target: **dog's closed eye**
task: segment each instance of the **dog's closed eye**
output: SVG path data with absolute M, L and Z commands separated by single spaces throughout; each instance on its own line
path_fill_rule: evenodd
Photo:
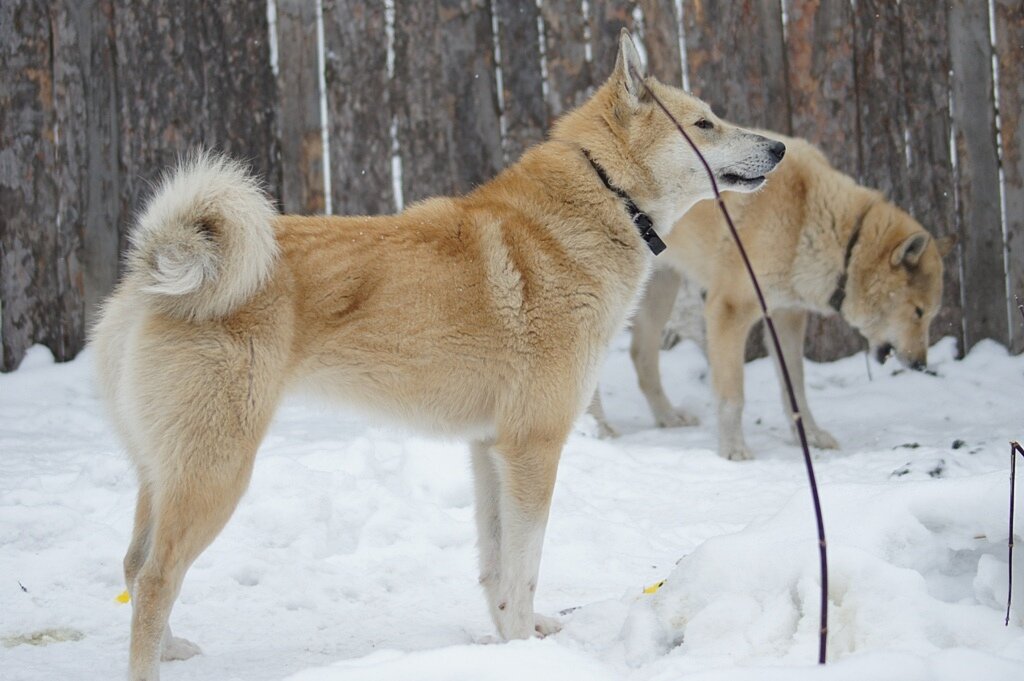
M 694 124 L 697 128 L 709 130 L 714 128 L 714 124 L 708 120 L 703 118 L 699 120 Z

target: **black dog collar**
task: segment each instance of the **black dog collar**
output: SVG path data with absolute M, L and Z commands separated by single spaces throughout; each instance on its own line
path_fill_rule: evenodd
M 583 153 L 594 169 L 605 186 L 623 201 L 633 223 L 653 254 L 658 255 L 666 249 L 666 245 L 654 229 L 653 221 L 645 212 L 641 211 L 635 203 L 626 192 L 612 184 L 604 169 L 593 159 L 588 151 L 584 148 Z
M 836 288 L 829 300 L 829 305 L 837 312 L 841 312 L 841 308 L 846 296 L 846 288 L 848 280 L 848 272 L 853 250 L 859 239 L 864 219 L 868 213 L 875 204 L 871 203 L 865 209 L 858 218 L 856 222 L 846 247 L 843 269 L 837 282 Z

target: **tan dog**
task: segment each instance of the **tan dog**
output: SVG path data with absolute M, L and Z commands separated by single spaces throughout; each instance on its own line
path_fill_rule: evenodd
M 795 389 L 810 443 L 821 448 L 838 448 L 837 440 L 816 424 L 806 401 L 803 376 L 803 345 L 808 312 L 837 313 L 866 336 L 881 361 L 893 351 L 904 365 L 919 369 L 926 366 L 929 324 L 939 309 L 942 290 L 942 257 L 952 249 L 956 238 L 933 239 L 912 217 L 884 199 L 879 192 L 857 185 L 854 180 L 832 168 L 820 151 L 806 141 L 764 133 L 784 141 L 789 152 L 761 191 L 751 194 L 725 193 L 727 207 L 732 215 L 766 296 Z M 658 361 L 659 345 L 683 275 L 690 277 L 706 290 L 705 313 L 708 357 L 718 412 L 719 454 L 733 460 L 751 458 L 742 430 L 744 351 L 749 331 L 761 315 L 753 288 L 715 202 L 703 200 L 685 215 L 666 239 L 667 247 L 634 320 L 631 352 L 641 388 L 660 427 L 690 425 L 697 419 L 673 409 L 662 387 Z M 788 420 L 788 396 L 782 394 Z
M 482 583 L 495 624 L 503 638 L 520 638 L 557 629 L 557 622 L 534 616 L 533 602 L 544 531 L 561 449 L 573 422 L 591 397 L 606 346 L 629 314 L 651 267 L 652 256 L 619 189 L 662 228 L 669 228 L 698 200 L 709 196 L 709 184 L 695 156 L 634 76 L 643 72 L 635 47 L 624 32 L 615 72 L 592 99 L 557 123 L 549 141 L 538 145 L 495 179 L 464 197 L 426 200 L 393 217 L 278 217 L 247 173 L 227 160 L 202 155 L 179 169 L 155 194 L 135 231 L 126 277 L 107 304 L 94 335 L 101 383 L 121 436 L 137 467 L 140 485 L 133 538 L 124 563 L 133 604 L 130 661 L 132 679 L 157 679 L 159 657 L 186 657 L 198 651 L 191 643 L 171 637 L 167 619 L 188 567 L 224 526 L 248 484 L 257 448 L 285 390 L 309 385 L 354 407 L 431 432 L 464 437 L 472 442 Z M 651 78 L 644 80 L 703 145 L 720 182 L 741 192 L 758 187 L 783 155 L 784 145 L 719 121 L 702 102 Z

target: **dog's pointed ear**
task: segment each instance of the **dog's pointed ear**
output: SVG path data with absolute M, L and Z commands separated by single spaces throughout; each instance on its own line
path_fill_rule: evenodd
M 936 245 L 941 257 L 943 258 L 950 254 L 958 241 L 958 238 L 956 234 L 953 234 L 945 236 L 936 239 Z
M 644 94 L 644 84 L 639 80 L 646 76 L 645 70 L 638 51 L 627 29 L 623 28 L 620 33 L 619 44 L 619 50 L 616 62 L 615 73 L 622 84 L 624 98 L 631 106 L 636 107 Z
M 930 233 L 923 232 L 917 232 L 908 237 L 893 250 L 891 257 L 891 263 L 894 267 L 901 265 L 911 268 L 915 267 L 918 263 L 931 238 Z

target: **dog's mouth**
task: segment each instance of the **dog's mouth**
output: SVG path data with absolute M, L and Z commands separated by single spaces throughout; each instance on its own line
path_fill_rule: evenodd
M 876 358 L 879 364 L 884 364 L 889 358 L 895 354 L 895 350 L 893 345 L 889 343 L 885 343 L 878 346 L 875 350 Z
M 719 174 L 718 178 L 725 187 L 730 188 L 734 188 L 753 189 L 759 187 L 766 179 L 765 175 L 751 176 L 747 176 L 732 172 L 725 172 Z

